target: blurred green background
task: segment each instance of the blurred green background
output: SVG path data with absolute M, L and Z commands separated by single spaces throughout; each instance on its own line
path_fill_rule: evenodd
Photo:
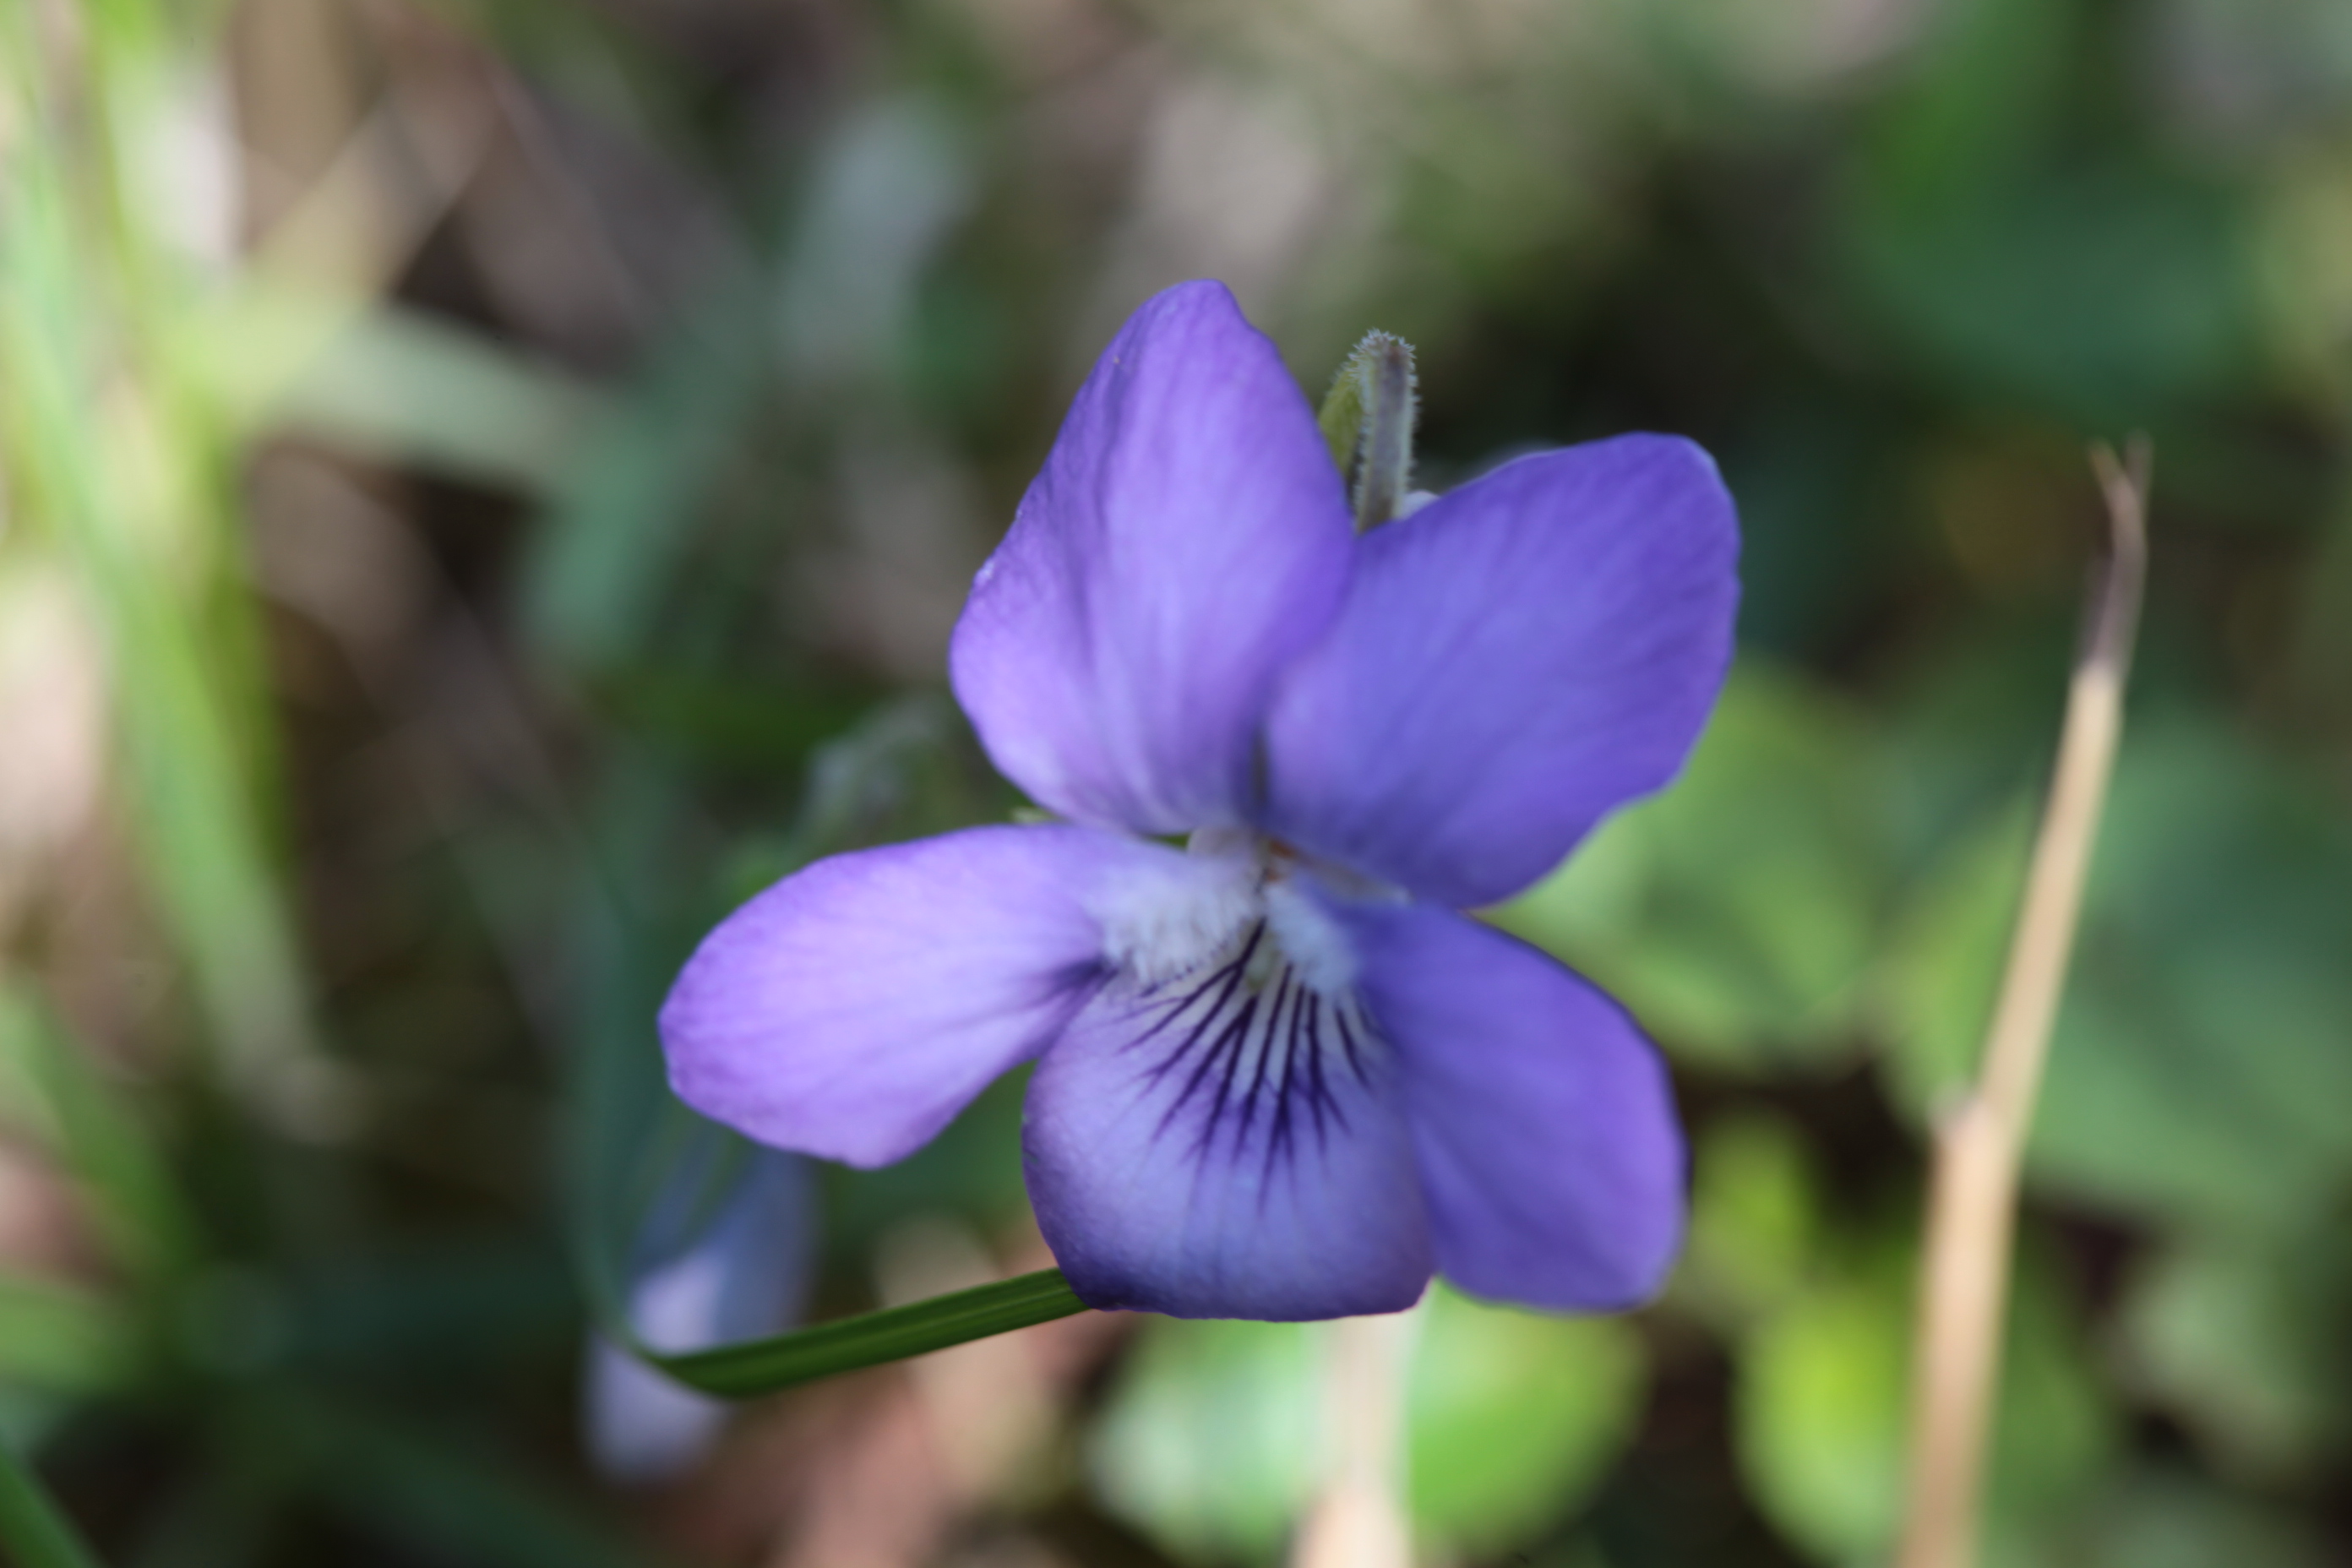
M 0 0 L 0 1421 L 115 1564 L 1141 1565 L 1275 1562 L 1318 1472 L 1325 1330 L 1089 1318 L 759 1403 L 635 1464 L 593 1441 L 598 1410 L 656 1428 L 643 1388 L 583 1394 L 591 1301 L 617 1310 L 720 1200 L 740 1156 L 663 1102 L 650 1017 L 680 957 L 730 902 L 815 853 L 1002 816 L 1011 808 L 943 693 L 944 636 L 1096 351 L 1145 294 L 1191 276 L 1225 279 L 1313 392 L 1370 326 L 1420 347 L 1423 483 L 1444 489 L 1509 452 L 1640 426 L 1688 433 L 1718 454 L 1746 521 L 1742 662 L 1688 775 L 1496 917 L 1626 997 L 1672 1055 L 1696 1149 L 1694 1237 L 1665 1300 L 1626 1321 L 1545 1321 L 1441 1296 L 1420 1319 L 1410 1379 L 1411 1500 L 1428 1563 L 1603 1568 L 1874 1563 L 1892 1535 L 1924 1119 L 1971 1065 L 2049 759 L 2097 509 L 2083 444 L 2144 428 L 2158 452 L 2151 597 L 2117 790 L 2033 1146 L 1993 1499 L 1992 1563 L 2119 1568 L 2315 1568 L 2352 1558 L 2352 6 L 2307 0 Z M 827 1313 L 1045 1264 L 1021 1196 L 1012 1084 L 902 1168 L 814 1175 L 733 1267 Z

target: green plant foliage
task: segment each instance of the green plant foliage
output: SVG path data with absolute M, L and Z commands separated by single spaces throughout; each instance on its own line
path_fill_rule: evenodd
M 1643 1391 L 1644 1360 L 1638 1340 L 1620 1322 L 1546 1317 L 1486 1305 L 1439 1286 L 1414 1320 L 1406 1388 L 1406 1494 L 1414 1528 L 1438 1550 L 1486 1553 L 1512 1548 L 1574 1512 L 1629 1437 Z M 1299 1325 L 1156 1321 L 1121 1379 L 1091 1454 L 1105 1500 L 1180 1556 L 1204 1563 L 1272 1561 L 1288 1536 L 1329 1461 L 1325 1328 Z
M 1547 1317 L 1486 1305 L 1442 1287 L 1433 1291 L 1415 1344 L 1407 1402 L 1407 1492 L 1412 1519 L 1423 1533 L 1455 1552 L 1495 1554 L 1535 1538 L 1583 1504 L 1629 1436 L 1643 1398 L 1645 1366 L 1640 1343 L 1627 1325 L 1613 1320 Z
M 2352 970 L 2333 960 L 2337 932 L 2352 929 L 2352 841 L 2286 772 L 2195 723 L 2157 719 L 2128 741 L 2089 897 L 2076 982 L 2059 1024 L 2029 1159 L 2053 1184 L 2127 1213 L 2219 1227 L 2293 1227 L 2326 1202 L 2352 1166 L 2352 1128 L 2332 1108 L 2352 1102 L 2352 1057 L 2341 1046 L 2352 1026 Z M 2013 810 L 1960 844 L 1924 880 L 1904 918 L 1885 969 L 1893 1083 L 1918 1114 L 1966 1080 L 1990 1010 L 2021 881 L 2028 818 Z
M 24 1568 L 96 1568 L 96 1561 L 79 1537 L 12 1453 L 0 1450 L 0 1543 L 8 1547 L 11 1560 Z
M 1934 17 L 1936 47 L 1918 56 L 1919 77 L 1859 146 L 1838 233 L 1856 287 L 1925 369 L 1956 386 L 2026 403 L 2091 423 L 2149 419 L 2190 389 L 2229 382 L 2250 352 L 2254 286 L 2251 258 L 2228 192 L 2154 160 L 2116 152 L 2067 121 L 2072 57 L 2095 46 L 2082 6 L 2070 0 L 1955 0 Z
M 226 588 L 238 554 L 220 498 L 218 433 L 152 324 L 185 302 L 152 230 L 117 220 L 124 179 L 91 118 L 146 111 L 153 66 L 176 40 L 163 27 L 124 24 L 149 8 L 127 5 L 89 41 L 118 67 L 89 99 L 61 94 L 43 72 L 66 40 L 42 37 L 22 11 L 0 21 L 0 87 L 27 136 L 0 191 L 0 353 L 12 369 L 9 395 L 0 402 L 0 449 L 16 504 L 74 572 L 100 629 L 112 669 L 126 789 L 149 876 L 201 996 L 221 1068 L 250 1102 L 285 1121 L 315 1121 L 333 1075 L 317 1058 L 306 987 L 269 851 L 268 766 L 273 755 L 250 648 L 249 604 Z
M 2325 1544 L 2292 1517 L 2273 1507 L 2232 1495 L 2177 1467 L 2148 1465 L 2119 1477 L 2084 1511 L 2083 1517 L 2056 1537 L 2045 1559 L 2050 1565 L 2080 1564 L 2084 1568 L 2200 1568 L 2227 1563 L 2232 1568 L 2317 1568 L 2335 1560 Z
M 1274 1562 L 1320 1472 L 1325 1436 L 1319 1420 L 1320 1331 L 1312 1325 L 1154 1321 L 1124 1369 L 1090 1448 L 1091 1469 L 1106 1504 L 1188 1562 Z
M 2305 1478 L 2348 1436 L 2342 1394 L 2352 1383 L 2352 1361 L 2339 1329 L 2352 1305 L 2352 1259 L 2336 1227 L 2329 1226 L 2270 1246 L 2241 1237 L 2184 1241 L 2147 1263 L 2135 1279 L 2121 1322 L 2135 1382 L 2176 1413 L 2227 1470 L 2273 1484 Z
M 137 1373 L 139 1349 L 129 1315 L 121 1305 L 96 1292 L 36 1279 L 0 1278 L 0 1378 L 21 1386 L 49 1392 L 91 1393 L 121 1386 Z
M 1801 1131 L 1771 1113 L 1753 1112 L 1720 1121 L 1706 1131 L 1696 1152 L 1690 1232 L 1684 1259 L 1673 1283 L 1675 1295 L 1701 1316 L 1735 1330 L 1773 1311 L 1806 1285 L 1824 1220 L 1818 1173 L 1812 1171 Z
M 596 396 L 565 376 L 528 363 L 473 334 L 417 313 L 379 308 L 359 312 L 309 355 L 273 403 L 249 416 L 353 450 L 397 458 L 429 473 L 536 494 L 552 489 L 580 467 L 601 411 Z M 236 341 L 210 346 L 219 358 L 242 360 L 253 353 L 249 332 L 258 324 L 241 315 Z
M 28 991 L 0 972 L 0 1125 L 50 1148 L 81 1182 L 116 1263 L 161 1284 L 190 1265 L 200 1245 L 196 1223 L 176 1189 L 152 1129 L 105 1078 L 85 1045 L 66 1036 L 50 1011 Z
M 1857 1016 L 1888 879 L 1881 834 L 1874 827 L 1874 758 L 1860 717 L 1801 677 L 1749 662 L 1732 679 L 1707 733 L 1673 789 L 1615 817 L 1553 876 L 1493 914 L 1498 923 L 1575 963 L 1623 996 L 1670 1047 L 1696 1066 L 1745 1074 L 1832 1066 L 1858 1048 Z
M 848 1371 L 884 1364 L 1072 1315 L 1086 1309 L 1057 1269 L 1049 1269 L 765 1339 L 742 1342 L 692 1353 L 661 1358 L 663 1368 L 689 1386 L 731 1397 L 747 1397 Z
M 1740 1340 L 1735 1432 L 1741 1466 L 1764 1512 L 1789 1538 L 1825 1562 L 1860 1564 L 1879 1561 L 1894 1542 L 1903 1491 L 1907 1377 L 1914 1324 L 1913 1263 L 1907 1248 L 1882 1246 L 1849 1258 L 1830 1257 L 1818 1263 L 1807 1289 L 1757 1322 Z M 1994 1543 L 2008 1551 L 2064 1516 L 2097 1478 L 2116 1440 L 2113 1414 L 2085 1360 L 2081 1333 L 2046 1273 L 2028 1266 L 2019 1276 L 2009 1320 L 1990 1501 Z

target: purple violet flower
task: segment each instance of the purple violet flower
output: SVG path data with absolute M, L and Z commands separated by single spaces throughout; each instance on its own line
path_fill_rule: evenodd
M 646 1347 L 666 1353 L 689 1352 L 780 1330 L 801 1310 L 815 1238 L 811 1174 L 805 1162 L 771 1151 L 757 1151 L 718 1211 L 698 1232 L 690 1227 L 712 1173 L 707 1158 L 684 1161 L 654 1208 L 626 1294 L 629 1323 Z M 601 1332 L 589 1338 L 583 1409 L 589 1455 L 604 1475 L 620 1481 L 645 1483 L 670 1480 L 699 1462 L 727 1423 L 729 1405 L 673 1380 Z
M 1737 593 L 1735 511 L 1708 457 L 1686 440 L 1641 434 L 1524 457 L 1360 537 L 1314 416 L 1277 355 L 1216 282 L 1194 282 L 1159 294 L 1131 317 L 1089 377 L 1003 544 L 978 574 L 950 648 L 952 686 L 999 769 L 1062 822 L 982 827 L 823 860 L 754 898 L 703 942 L 660 1017 L 674 1087 L 689 1104 L 764 1142 L 868 1167 L 898 1160 L 929 1140 L 992 1078 L 1033 1059 L 1024 1135 L 1027 1184 L 1044 1235 L 1078 1296 L 1097 1308 L 1295 1321 L 1405 1309 L 1437 1270 L 1471 1293 L 1553 1310 L 1621 1310 L 1655 1291 L 1680 1245 L 1685 1158 L 1664 1069 L 1622 1007 L 1552 959 L 1454 910 L 1503 900 L 1547 872 L 1611 809 L 1668 781 L 1701 731 L 1729 660 Z

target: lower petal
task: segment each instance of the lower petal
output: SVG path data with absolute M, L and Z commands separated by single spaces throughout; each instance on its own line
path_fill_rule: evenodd
M 736 911 L 702 943 L 671 992 L 659 1019 L 673 1086 L 681 1099 L 707 1115 L 771 1145 L 867 1166 L 897 1161 L 929 1141 L 988 1082 L 1050 1043 L 1102 980 L 1104 932 L 1088 902 L 1093 891 L 1135 864 L 1180 858 L 1162 847 L 1091 829 L 1061 825 L 986 827 L 831 858 L 782 880 Z
M 1399 1310 L 1419 1299 L 1431 1272 L 1429 1234 L 1399 1094 L 1398 1063 L 1354 1004 L 1320 995 L 1281 963 L 1266 964 L 1270 942 L 1261 924 L 1218 961 L 1153 988 L 1115 984 L 1090 1001 L 1040 1063 L 1030 1087 L 1024 1140 L 1030 1193 L 1045 1236 L 1076 1292 L 1096 1308 L 1145 1310 L 1178 1316 L 1294 1321 Z
M 1658 1055 L 1623 1009 L 1596 987 L 1532 948 L 1460 915 L 1419 904 L 1335 909 L 1361 952 L 1364 998 L 1374 1019 L 1394 1043 L 1440 1272 L 1469 1292 L 1557 1310 L 1615 1310 L 1636 1305 L 1657 1292 L 1679 1248 L 1685 1219 L 1685 1154 L 1668 1079 Z

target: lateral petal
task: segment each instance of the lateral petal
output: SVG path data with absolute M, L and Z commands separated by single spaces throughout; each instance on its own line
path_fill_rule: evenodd
M 1685 1207 L 1685 1155 L 1669 1081 L 1658 1055 L 1625 1011 L 1599 989 L 1534 949 L 1474 921 L 1426 904 L 1333 906 L 1362 954 L 1364 1000 L 1395 1048 L 1439 1272 L 1471 1293 L 1555 1310 L 1615 1310 L 1641 1303 L 1658 1290 L 1680 1247 Z
M 1040 1062 L 1030 1086 L 1024 1136 L 1030 1195 L 1045 1238 L 1076 1293 L 1096 1308 L 1147 1310 L 1175 1316 L 1295 1321 L 1400 1310 L 1418 1299 L 1431 1273 L 1430 1242 L 1392 1055 L 1367 1026 L 1360 1007 L 1314 994 L 1287 969 L 1253 973 L 1268 938 L 1258 926 L 1219 962 L 1147 992 L 1108 987 L 1085 1008 Z
M 1294 667 L 1271 710 L 1267 731 L 1268 824 L 1280 837 L 1456 908 L 1496 901 L 1540 878 L 1611 808 L 1664 784 L 1679 768 L 1704 725 L 1730 660 L 1737 601 L 1737 523 L 1731 501 L 1705 452 L 1678 437 L 1629 436 L 1520 458 L 1362 538 L 1349 594 L 1328 637 Z
M 828 858 L 787 878 L 745 904 L 709 935 L 682 972 L 659 1016 L 673 1089 L 693 1108 L 764 1143 L 867 1167 L 892 1163 L 928 1142 L 991 1079 L 1045 1048 L 1102 980 L 1105 932 L 1091 906 L 1106 882 L 1184 858 L 1169 849 L 1079 826 L 987 826 Z
M 1344 490 L 1307 403 L 1271 342 L 1248 324 L 1223 284 L 1201 280 L 1169 289 L 1142 305 L 1110 344 L 1086 384 L 1003 543 L 979 574 L 951 644 L 950 670 L 957 696 L 999 769 L 1041 805 L 1074 819 L 1158 835 L 1242 822 L 1250 811 L 1255 737 L 1275 678 L 1326 626 L 1344 589 L 1353 534 Z

